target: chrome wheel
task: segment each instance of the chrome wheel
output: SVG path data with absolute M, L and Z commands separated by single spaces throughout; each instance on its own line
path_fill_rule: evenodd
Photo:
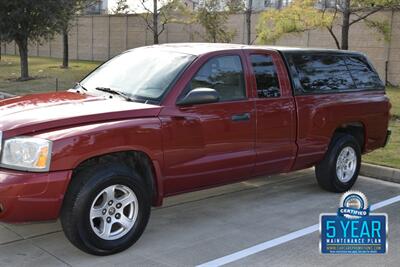
M 336 173 L 338 178 L 341 182 L 346 183 L 350 181 L 354 175 L 357 165 L 357 158 L 355 150 L 351 147 L 349 146 L 344 148 L 343 148 L 339 155 L 337 159 L 336 166 Z
M 100 192 L 96 197 L 91 206 L 90 213 L 90 221 L 92 229 L 97 236 L 105 240 L 116 240 L 126 235 L 131 230 L 135 223 L 138 215 L 138 201 L 134 192 L 128 187 L 124 185 L 112 185 Z

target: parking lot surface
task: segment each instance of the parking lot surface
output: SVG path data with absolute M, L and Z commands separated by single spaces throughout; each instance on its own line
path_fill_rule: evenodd
M 259 178 L 244 182 L 168 198 L 163 207 L 154 209 L 148 226 L 142 237 L 133 247 L 119 254 L 106 257 L 98 257 L 86 254 L 73 247 L 64 237 L 59 223 L 49 223 L 16 225 L 0 224 L 0 266 L 179 266 L 213 265 L 217 259 L 228 256 L 269 241 L 281 240 L 286 235 L 317 224 L 321 213 L 335 213 L 339 205 L 340 194 L 329 193 L 322 190 L 316 184 L 313 170 L 309 169 L 290 174 Z M 387 213 L 389 217 L 389 250 L 387 255 L 319 255 L 319 232 L 315 231 L 230 262 L 227 266 L 399 266 L 400 258 L 400 201 L 395 201 L 375 211 Z M 370 204 L 378 203 L 400 195 L 400 185 L 364 177 L 360 177 L 354 188 L 363 192 L 367 195 Z

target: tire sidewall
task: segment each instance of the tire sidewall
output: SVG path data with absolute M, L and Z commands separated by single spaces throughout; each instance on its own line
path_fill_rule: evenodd
M 333 148 L 330 159 L 329 166 L 331 166 L 330 171 L 330 175 L 334 178 L 332 182 L 335 188 L 343 192 L 349 190 L 353 186 L 357 179 L 359 172 L 361 164 L 361 151 L 359 145 L 353 137 L 346 135 L 339 139 L 338 139 Z M 356 168 L 354 173 L 352 177 L 349 181 L 344 183 L 340 181 L 337 175 L 336 168 L 337 161 L 339 156 L 341 152 L 345 147 L 349 147 L 353 148 L 356 154 L 357 162 Z
M 144 186 L 140 179 L 136 175 L 132 175 L 132 170 L 129 174 L 123 171 L 111 171 L 107 168 L 95 173 L 89 180 L 81 190 L 75 203 L 73 215 L 80 238 L 86 247 L 96 254 L 106 255 L 115 253 L 123 250 L 131 246 L 141 235 L 147 224 L 150 213 L 150 202 Z M 92 229 L 90 221 L 90 212 L 92 204 L 95 199 L 101 191 L 110 186 L 119 184 L 129 187 L 135 194 L 137 198 L 139 207 L 138 216 L 134 225 L 130 231 L 124 236 L 115 240 L 105 240 L 100 238 Z

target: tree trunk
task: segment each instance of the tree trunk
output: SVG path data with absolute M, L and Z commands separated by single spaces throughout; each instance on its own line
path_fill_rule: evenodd
M 158 25 L 158 9 L 157 0 L 153 0 L 153 30 L 154 44 L 159 44 Z
M 342 36 L 341 49 L 344 50 L 348 50 L 349 48 L 349 37 L 350 19 L 350 0 L 345 0 L 344 3 L 343 19 L 342 26 Z
M 20 61 L 21 73 L 20 80 L 22 81 L 29 80 L 28 60 L 28 42 L 27 38 L 22 38 L 18 40 L 16 40 L 16 44 L 18 45 L 20 57 Z
M 253 0 L 249 0 L 248 5 L 248 7 L 246 11 L 246 18 L 247 36 L 247 44 L 250 45 L 251 43 L 251 22 L 252 10 Z
M 62 68 L 68 68 L 69 66 L 69 47 L 68 30 L 66 29 L 64 29 L 62 34 L 63 36 L 63 59 Z

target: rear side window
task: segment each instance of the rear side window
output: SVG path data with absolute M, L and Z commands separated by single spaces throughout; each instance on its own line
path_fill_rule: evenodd
M 281 93 L 280 92 L 279 81 L 277 71 L 275 66 L 273 62 L 272 56 L 268 55 L 251 55 L 250 59 L 252 64 L 253 70 L 256 80 L 258 97 L 263 98 L 280 97 Z
M 370 65 L 364 57 L 358 56 L 349 56 L 351 57 L 346 57 L 346 61 L 351 74 L 356 85 L 358 89 L 382 89 L 384 86 L 379 76 L 375 71 Z
M 299 81 L 303 92 L 310 93 L 320 93 L 344 90 L 355 89 L 355 85 L 346 65 L 344 58 L 336 55 L 324 54 L 295 54 L 291 56 L 291 61 L 298 74 Z
M 221 101 L 228 101 L 244 99 L 246 98 L 246 93 L 244 75 L 241 60 L 239 56 L 219 56 L 211 59 L 204 64 L 189 84 L 188 92 L 194 89 L 203 87 L 215 89 L 219 93 Z

